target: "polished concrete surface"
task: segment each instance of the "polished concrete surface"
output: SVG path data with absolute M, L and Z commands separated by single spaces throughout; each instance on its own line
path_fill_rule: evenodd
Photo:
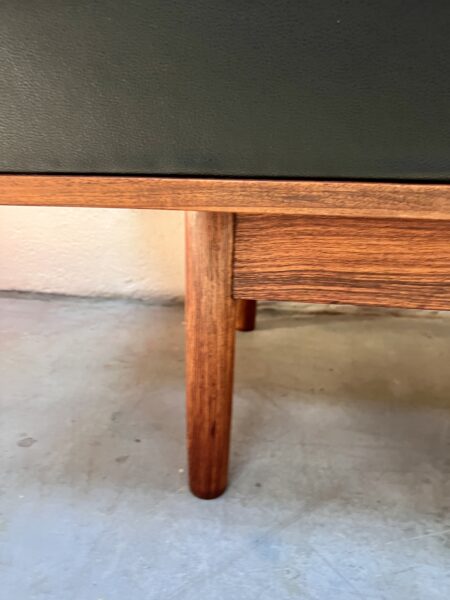
M 193 498 L 187 490 L 184 442 L 183 318 L 181 307 L 154 307 L 134 302 L 6 297 L 0 298 L 0 457 L 0 600 L 226 600 L 343 599 L 446 600 L 450 597 L 450 316 L 355 309 L 313 309 L 295 312 L 260 311 L 257 332 L 238 334 L 235 402 L 230 487 L 222 499 L 206 502 Z

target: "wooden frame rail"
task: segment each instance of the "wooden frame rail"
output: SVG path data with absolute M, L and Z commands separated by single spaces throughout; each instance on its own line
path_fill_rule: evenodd
M 275 213 L 307 215 L 450 220 L 450 184 L 356 182 L 289 180 L 183 178 L 67 175 L 8 175 L 0 175 L 0 205 L 64 206 L 186 210 L 244 213 Z
M 450 310 L 450 221 L 408 219 L 368 219 L 344 217 L 320 217 L 289 215 L 236 215 L 234 254 L 233 292 L 234 298 L 256 300 L 277 300 L 322 303 L 339 303 L 359 305 L 442 310 Z

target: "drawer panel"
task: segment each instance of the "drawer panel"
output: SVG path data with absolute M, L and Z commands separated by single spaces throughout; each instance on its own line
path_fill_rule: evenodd
M 410 308 L 450 309 L 450 223 L 445 221 L 316 217 L 289 215 L 238 215 L 236 221 L 233 289 L 235 298 L 252 299 L 284 300 L 325 303 L 339 303 Z

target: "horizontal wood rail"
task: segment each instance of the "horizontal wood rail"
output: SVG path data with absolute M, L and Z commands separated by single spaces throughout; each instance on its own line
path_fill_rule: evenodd
M 187 210 L 247 213 L 278 213 L 308 215 L 419 219 L 450 220 L 450 184 L 356 182 L 284 180 L 218 179 L 184 178 L 65 175 L 6 175 L 0 175 L 0 205 L 96 207 Z
M 293 215 L 237 215 L 235 229 L 233 295 L 237 299 L 285 300 L 305 302 L 354 304 L 405 308 L 450 310 L 450 222 L 431 220 L 373 219 L 299 216 Z

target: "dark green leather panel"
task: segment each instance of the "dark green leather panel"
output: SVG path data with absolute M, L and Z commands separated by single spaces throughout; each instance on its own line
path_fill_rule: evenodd
M 0 0 L 0 172 L 122 173 L 268 177 L 450 180 L 450 0 L 310 0 L 306 1 L 180 0 Z

